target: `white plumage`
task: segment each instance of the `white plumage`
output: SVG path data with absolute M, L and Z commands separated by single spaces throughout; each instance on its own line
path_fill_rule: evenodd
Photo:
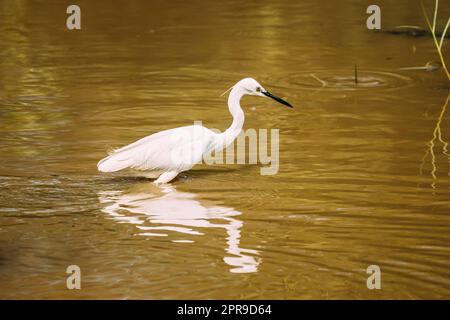
M 201 126 L 187 126 L 159 132 L 143 138 L 131 144 L 115 150 L 107 157 L 101 160 L 98 164 L 98 169 L 103 172 L 113 172 L 129 168 L 141 171 L 166 171 L 171 170 L 184 171 L 191 168 L 192 161 L 200 161 L 204 152 L 209 151 L 215 142 L 215 133 L 208 129 Z
M 144 176 L 160 176 L 154 183 L 158 184 L 170 182 L 181 172 L 188 170 L 201 161 L 203 157 L 213 151 L 219 151 L 231 144 L 240 132 L 244 122 L 244 115 L 239 102 L 242 96 L 246 94 L 270 97 L 288 106 L 293 107 L 283 100 L 267 92 L 255 79 L 245 78 L 232 87 L 228 100 L 228 106 L 233 118 L 233 124 L 224 133 L 216 133 L 200 125 L 194 125 L 165 130 L 143 138 L 133 143 L 113 151 L 105 158 L 99 161 L 97 167 L 100 172 L 114 172 L 126 169 L 131 169 L 139 172 Z

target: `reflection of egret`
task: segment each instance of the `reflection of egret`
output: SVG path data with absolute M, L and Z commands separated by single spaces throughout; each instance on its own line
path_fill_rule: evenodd
M 254 257 L 259 252 L 255 250 L 240 248 L 240 239 L 243 222 L 234 218 L 242 213 L 231 208 L 215 205 L 204 205 L 199 201 L 195 199 L 195 195 L 187 192 L 180 192 L 170 186 L 161 189 L 146 183 L 137 185 L 131 192 L 113 191 L 99 192 L 99 200 L 106 206 L 101 210 L 110 215 L 114 220 L 124 223 L 135 224 L 139 231 L 137 235 L 162 237 L 169 236 L 170 231 L 189 236 L 185 239 L 171 241 L 176 242 L 194 243 L 191 236 L 202 235 L 201 228 L 224 228 L 227 233 L 226 252 L 233 256 L 224 257 L 224 261 L 234 268 L 229 271 L 236 273 L 256 272 L 261 259 Z

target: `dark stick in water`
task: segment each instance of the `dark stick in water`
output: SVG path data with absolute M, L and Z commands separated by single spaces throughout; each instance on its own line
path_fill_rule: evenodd
M 358 77 L 357 64 L 355 64 L 354 71 L 354 77 L 355 85 L 359 84 L 358 83 Z

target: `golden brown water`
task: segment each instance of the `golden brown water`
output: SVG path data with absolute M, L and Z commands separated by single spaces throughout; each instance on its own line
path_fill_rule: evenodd
M 265 298 L 269 299 L 344 298 L 450 298 L 450 237 L 449 116 L 444 107 L 450 87 L 441 71 L 433 72 L 398 70 L 402 67 L 420 66 L 437 59 L 431 39 L 371 32 L 365 28 L 367 1 L 283 1 L 270 4 L 262 1 L 131 1 L 77 1 L 82 11 L 82 31 L 65 30 L 66 2 L 0 1 L 0 298 Z M 149 134 L 202 120 L 204 125 L 223 130 L 232 122 L 224 98 L 218 95 L 245 76 L 251 76 L 296 106 L 293 111 L 261 98 L 247 97 L 242 101 L 246 114 L 245 128 L 280 128 L 280 171 L 274 176 L 260 176 L 259 165 L 200 165 L 162 190 L 141 179 L 114 177 L 97 173 L 96 164 L 110 146 L 121 146 Z M 405 0 L 380 2 L 383 28 L 425 24 L 418 4 Z M 81 266 L 82 290 L 66 290 L 67 265 Z M 382 290 L 368 290 L 366 268 L 375 263 L 382 271 Z M 440 17 L 449 17 L 450 6 L 441 3 Z M 353 79 L 354 65 L 358 65 L 359 82 L 356 88 Z

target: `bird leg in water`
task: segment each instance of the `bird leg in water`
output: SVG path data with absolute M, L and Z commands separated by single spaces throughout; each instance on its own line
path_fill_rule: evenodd
M 169 171 L 160 175 L 158 179 L 154 181 L 154 184 L 158 185 L 160 184 L 164 184 L 169 182 L 175 178 L 178 174 L 178 172 L 176 171 Z

